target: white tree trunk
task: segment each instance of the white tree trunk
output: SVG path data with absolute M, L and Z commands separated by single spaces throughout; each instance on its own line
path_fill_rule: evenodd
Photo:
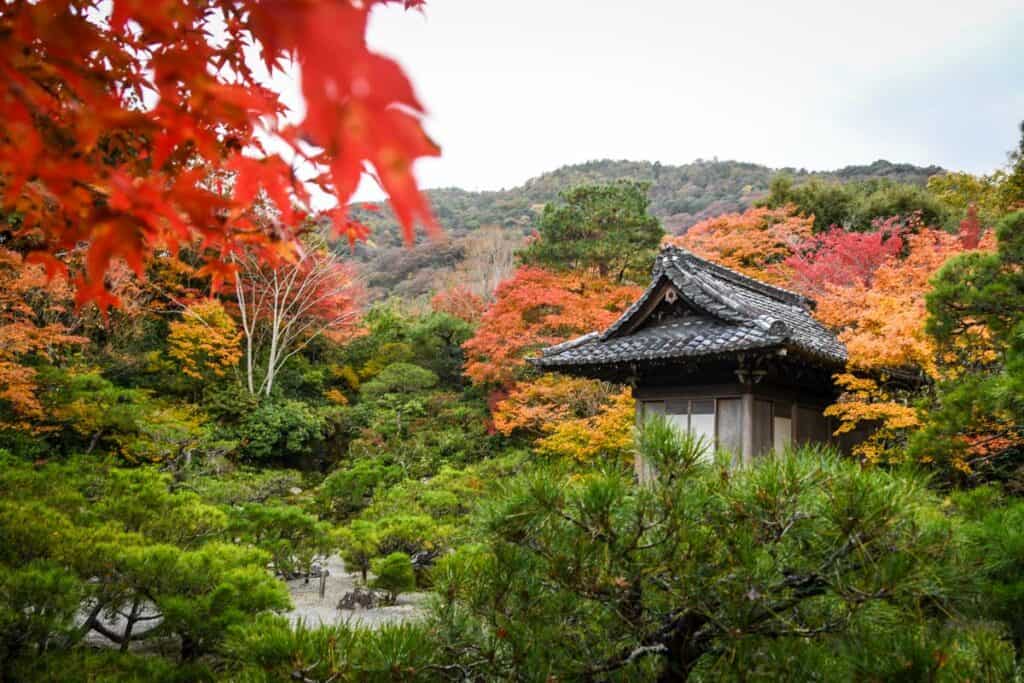
M 351 323 L 355 316 L 355 306 L 338 306 L 337 299 L 351 299 L 355 286 L 354 278 L 337 257 L 327 252 L 309 252 L 296 262 L 269 269 L 252 256 L 235 258 L 239 269 L 236 273 L 235 290 L 245 342 L 246 370 L 246 387 L 251 395 L 271 396 L 278 375 L 288 359 L 303 349 L 314 339 L 326 331 L 342 328 Z M 257 386 L 256 374 L 262 366 L 262 377 Z M 263 341 L 268 342 L 265 351 Z

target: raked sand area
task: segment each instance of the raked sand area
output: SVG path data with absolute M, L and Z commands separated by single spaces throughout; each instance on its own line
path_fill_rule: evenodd
M 328 571 L 323 599 L 320 595 L 320 579 L 312 576 L 308 583 L 301 578 L 287 582 L 294 606 L 286 615 L 293 623 L 303 620 L 308 626 L 339 623 L 347 620 L 354 625 L 362 625 L 373 628 L 415 619 L 422 616 L 427 595 L 423 593 L 410 593 L 399 596 L 397 605 L 367 609 L 340 610 L 336 607 L 341 597 L 356 587 L 360 575 L 347 573 L 340 557 L 334 555 L 329 558 L 326 564 Z
M 419 618 L 425 614 L 426 593 L 412 593 L 401 595 L 395 605 L 363 609 L 337 609 L 341 597 L 355 588 L 359 581 L 359 574 L 348 574 L 340 557 L 335 555 L 327 559 L 326 566 L 330 574 L 326 577 L 324 595 L 320 596 L 320 579 L 312 576 L 308 582 L 303 579 L 286 581 L 294 608 L 284 614 L 293 624 L 302 621 L 308 626 L 330 625 L 347 622 L 352 625 L 376 628 L 388 624 L 395 624 Z M 136 651 L 174 652 L 174 643 L 144 640 L 134 642 L 130 649 Z M 91 631 L 86 637 L 86 642 L 96 647 L 116 647 L 115 643 L 95 631 Z M 116 633 L 122 633 L 124 629 L 124 620 L 120 618 L 102 620 L 105 626 Z M 142 633 L 157 626 L 160 620 L 150 620 L 137 623 L 135 633 Z

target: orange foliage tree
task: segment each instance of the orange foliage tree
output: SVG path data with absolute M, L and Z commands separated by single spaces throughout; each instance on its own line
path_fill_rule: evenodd
M 595 274 L 579 273 L 555 273 L 534 267 L 521 267 L 497 289 L 495 301 L 485 313 L 475 335 L 464 346 L 467 356 L 466 374 L 476 383 L 500 388 L 491 396 L 492 416 L 495 430 L 507 435 L 515 433 L 550 441 L 548 447 L 537 446 L 545 453 L 586 460 L 595 453 L 620 453 L 624 433 L 631 439 L 632 413 L 625 417 L 622 408 L 625 402 L 633 406 L 628 391 L 622 399 L 618 389 L 605 383 L 550 374 L 537 377 L 528 368 L 525 359 L 542 348 L 610 325 L 641 292 L 638 286 L 616 284 Z M 593 419 L 602 421 L 603 434 L 587 447 L 583 442 L 586 427 Z
M 518 382 L 492 406 L 492 417 L 495 430 L 506 435 L 520 434 L 536 438 L 536 448 L 540 454 L 553 457 L 568 458 L 581 462 L 593 462 L 600 459 L 626 460 L 630 457 L 635 419 L 635 403 L 629 389 L 589 379 L 551 374 L 545 374 L 535 379 Z
M 486 308 L 486 304 L 483 298 L 475 293 L 468 286 L 456 285 L 435 293 L 431 300 L 431 309 L 437 312 L 448 314 L 473 324 L 479 322 Z
M 664 239 L 665 243 L 686 248 L 700 256 L 748 275 L 777 284 L 785 283 L 789 278 L 790 269 L 785 262 L 797 252 L 797 248 L 811 237 L 814 218 L 796 215 L 794 207 L 781 207 L 777 209 L 751 208 L 739 214 L 726 214 L 699 222 L 682 235 Z
M 492 414 L 495 430 L 503 434 L 523 433 L 537 436 L 549 433 L 552 424 L 572 419 L 584 419 L 594 416 L 607 406 L 614 391 L 610 385 L 583 378 L 550 374 L 545 374 L 532 381 L 518 383 L 493 407 Z
M 368 165 L 389 197 L 408 239 L 417 221 L 432 229 L 436 225 L 411 173 L 414 160 L 440 153 L 421 127 L 423 107 L 399 64 L 370 50 L 365 37 L 369 12 L 388 0 L 299 2 L 242 0 L 13 0 L 0 6 L 0 208 L 21 218 L 18 235 L 30 237 L 38 247 L 31 258 L 43 262 L 50 274 L 67 271 L 54 254 L 87 242 L 85 269 L 76 279 L 79 300 L 93 300 L 103 308 L 117 302 L 104 281 L 111 263 L 121 258 L 141 277 L 148 256 L 199 242 L 210 258 L 205 271 L 218 281 L 233 274 L 233 265 L 227 256 L 244 246 L 270 258 L 293 253 L 294 233 L 289 229 L 309 207 L 310 186 L 332 193 L 344 208 Z M 295 63 L 300 71 L 306 113 L 300 121 L 287 121 L 281 96 L 267 87 L 269 73 Z M 283 224 L 264 224 L 251 213 L 252 202 L 263 195 L 274 204 Z M 333 212 L 338 231 L 353 239 L 365 236 L 365 226 L 350 222 L 343 207 Z M 423 0 L 404 0 L 405 7 L 420 6 Z
M 907 430 L 919 427 L 918 417 L 905 392 L 899 389 L 901 382 L 888 382 L 901 376 L 915 376 L 918 381 L 938 380 L 937 349 L 925 330 L 926 300 L 932 277 L 949 258 L 966 250 L 959 236 L 928 228 L 906 236 L 907 255 L 903 258 L 893 255 L 876 269 L 870 281 L 855 280 L 845 285 L 827 284 L 819 295 L 817 314 L 822 321 L 838 331 L 849 352 L 848 373 L 837 376 L 837 382 L 847 393 L 826 412 L 840 421 L 838 433 L 848 432 L 865 422 L 878 427 L 867 441 L 857 447 L 858 454 L 872 462 L 897 457 L 897 448 L 903 446 Z M 993 249 L 991 233 L 981 239 L 979 249 Z
M 533 267 L 521 267 L 506 281 L 498 287 L 495 301 L 484 315 L 474 337 L 463 345 L 467 355 L 466 373 L 476 384 L 509 385 L 523 374 L 527 356 L 546 346 L 559 343 L 575 336 L 607 327 L 639 296 L 641 288 L 631 285 L 618 285 L 593 275 L 581 273 L 555 273 Z
M 907 254 L 903 259 L 895 255 L 887 259 L 876 269 L 868 282 L 856 279 L 844 285 L 828 283 L 818 298 L 817 316 L 826 324 L 840 331 L 840 338 L 847 345 L 852 369 L 916 368 L 931 376 L 935 374 L 935 349 L 925 332 L 924 325 L 926 317 L 925 296 L 930 289 L 930 280 L 947 259 L 965 251 L 958 236 L 934 229 L 923 228 L 905 238 Z M 992 249 L 991 236 L 987 235 L 980 248 Z
M 22 256 L 8 249 L 0 249 L 0 396 L 9 414 L 8 425 L 30 430 L 33 422 L 43 417 L 43 409 L 38 396 L 37 372 L 31 363 L 36 360 L 52 360 L 57 353 L 68 347 L 85 343 L 88 339 L 73 334 L 64 320 L 71 304 L 71 292 L 63 282 L 48 280 L 42 267 L 24 263 Z

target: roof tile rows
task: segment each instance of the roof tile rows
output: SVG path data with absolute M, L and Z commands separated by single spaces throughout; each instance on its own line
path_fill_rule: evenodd
M 608 329 L 600 333 L 594 332 L 547 349 L 533 362 L 542 368 L 555 369 L 584 365 L 607 364 L 658 359 L 663 360 L 697 358 L 766 348 L 791 348 L 835 365 L 843 365 L 846 360 L 846 349 L 836 337 L 812 316 L 813 301 L 793 292 L 764 283 L 701 258 L 680 247 L 665 247 L 659 255 L 653 271 L 652 283 L 639 299 Z M 669 285 L 688 308 L 686 314 L 647 320 Z

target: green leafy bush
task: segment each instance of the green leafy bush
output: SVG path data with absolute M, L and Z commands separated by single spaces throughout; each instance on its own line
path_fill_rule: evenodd
M 343 519 L 365 508 L 371 501 L 375 490 L 382 486 L 387 487 L 400 481 L 404 474 L 400 466 L 386 464 L 381 460 L 358 460 L 349 467 L 341 467 L 327 476 L 318 489 L 317 494 L 318 508 L 325 514 L 334 519 Z
M 38 559 L 18 566 L 0 566 L 0 661 L 4 680 L 13 680 L 12 671 L 7 668 L 24 656 L 41 655 L 55 641 L 76 641 L 75 618 L 87 594 L 86 584 L 76 575 L 51 560 Z
M 293 489 L 302 489 L 306 483 L 301 472 L 287 469 L 260 469 L 244 466 L 238 467 L 225 464 L 223 469 L 197 469 L 186 472 L 182 477 L 180 486 L 197 493 L 204 502 L 219 505 L 240 505 L 246 503 L 259 503 L 282 500 L 290 496 Z
M 230 626 L 263 613 L 285 610 L 289 605 L 287 590 L 264 569 L 272 556 L 260 550 L 230 543 L 227 514 L 219 508 L 206 504 L 193 492 L 174 490 L 172 478 L 149 467 L 126 469 L 106 467 L 86 458 L 37 466 L 5 456 L 0 471 L 0 489 L 8 495 L 0 501 L 0 649 L 9 672 L 26 664 L 26 658 L 68 651 L 92 630 L 125 648 L 135 641 L 167 636 L 178 642 L 182 659 L 190 660 L 215 651 Z M 119 626 L 110 625 L 109 616 L 121 615 Z
M 407 479 L 391 487 L 377 490 L 371 504 L 359 513 L 358 517 L 335 532 L 348 570 L 360 573 L 365 584 L 372 561 L 376 558 L 394 552 L 403 552 L 409 555 L 424 552 L 432 556 L 442 556 L 451 549 L 474 539 L 474 531 L 467 521 L 476 504 L 506 477 L 520 470 L 529 459 L 527 454 L 520 452 L 482 462 L 464 469 L 445 467 L 431 479 Z M 428 562 L 416 566 L 416 582 L 422 589 L 432 585 Z
M 252 411 L 244 415 L 237 426 L 232 430 L 232 434 L 239 443 L 239 451 L 242 457 L 251 460 L 261 460 L 302 456 L 313 453 L 314 446 L 324 440 L 329 434 L 330 423 L 329 418 L 333 410 L 329 408 L 317 408 L 298 400 L 285 399 L 263 401 Z
M 388 394 L 407 394 L 424 391 L 435 387 L 439 381 L 437 375 L 425 368 L 409 363 L 400 362 L 391 364 L 386 367 L 371 380 L 362 384 L 360 392 L 367 399 L 378 399 Z

